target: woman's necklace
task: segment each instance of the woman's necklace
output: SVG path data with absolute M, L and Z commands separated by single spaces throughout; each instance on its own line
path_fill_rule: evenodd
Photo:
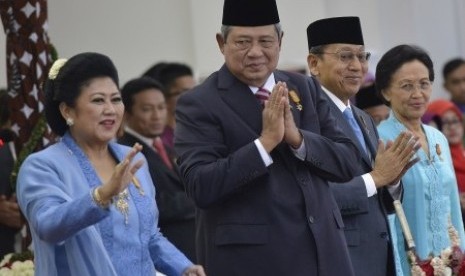
M 127 188 L 126 187 L 123 191 L 118 194 L 116 199 L 115 202 L 115 206 L 117 210 L 123 214 L 126 226 L 128 224 L 129 206 L 128 202 L 129 198 L 129 193 Z
M 116 196 L 116 200 L 114 200 L 114 203 L 116 208 L 119 212 L 123 214 L 126 226 L 128 224 L 129 206 L 129 202 L 128 204 L 129 198 L 129 193 L 128 188 L 126 188 Z M 137 178 L 134 176 L 132 180 L 132 181 L 134 185 L 138 190 L 141 195 L 144 196 L 144 191 Z

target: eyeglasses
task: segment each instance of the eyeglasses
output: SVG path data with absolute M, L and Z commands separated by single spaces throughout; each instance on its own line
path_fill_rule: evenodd
M 460 124 L 461 124 L 461 121 L 460 120 L 456 118 L 456 119 L 447 120 L 443 120 L 442 119 L 441 124 L 444 128 L 445 126 L 450 127 Z
M 240 50 L 243 50 L 250 49 L 254 43 L 254 41 L 250 39 L 239 39 L 233 41 L 233 45 Z M 276 40 L 272 39 L 260 39 L 259 38 L 258 43 L 261 48 L 270 48 L 274 46 L 276 42 Z
M 415 83 L 407 83 L 401 84 L 398 88 L 408 93 L 411 93 L 415 91 L 415 90 L 424 91 L 430 90 L 432 85 L 431 81 L 427 80 L 426 80 Z
M 347 64 L 353 61 L 355 57 L 357 58 L 360 63 L 367 63 L 371 56 L 371 52 L 366 52 L 364 51 L 355 53 L 351 51 L 345 50 L 340 50 L 342 51 L 332 52 L 320 52 L 320 54 L 329 54 L 336 55 L 339 60 L 344 63 Z

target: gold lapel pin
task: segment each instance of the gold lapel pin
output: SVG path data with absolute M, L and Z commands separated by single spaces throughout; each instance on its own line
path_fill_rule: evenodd
M 441 154 L 442 152 L 440 146 L 440 144 L 436 144 L 435 146 L 436 152 L 440 160 L 443 161 Z

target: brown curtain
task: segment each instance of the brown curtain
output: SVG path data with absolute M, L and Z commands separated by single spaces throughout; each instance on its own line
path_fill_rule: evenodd
M 48 27 L 47 18 L 47 0 L 0 0 L 0 14 L 6 36 L 6 59 L 7 87 L 9 98 L 9 105 L 12 112 L 12 129 L 16 136 L 15 142 L 18 153 L 24 144 L 29 140 L 32 131 L 34 127 L 38 122 L 43 110 L 43 93 L 42 86 L 47 75 L 48 69 L 51 63 L 51 49 L 47 32 Z M 48 144 L 49 140 L 46 138 L 39 142 L 39 147 Z M 51 138 L 50 134 L 45 136 Z

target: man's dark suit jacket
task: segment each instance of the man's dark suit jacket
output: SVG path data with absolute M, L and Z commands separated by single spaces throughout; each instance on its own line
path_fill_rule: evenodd
M 219 71 L 214 73 L 200 85 L 182 96 L 177 104 L 177 122 L 175 132 L 175 149 L 179 156 L 178 161 L 187 190 L 200 209 L 197 214 L 197 257 L 206 270 L 207 275 L 219 276 L 238 275 L 353 275 L 343 232 L 343 223 L 339 210 L 326 180 L 345 181 L 351 179 L 359 158 L 358 150 L 337 125 L 334 117 L 330 112 L 329 103 L 322 95 L 321 89 L 314 79 L 298 74 L 275 71 L 275 80 L 287 82 L 288 89 L 299 95 L 299 99 L 290 100 L 294 119 L 303 136 L 307 156 L 303 162 L 296 157 L 287 144 L 281 143 L 270 153 L 274 163 L 266 167 L 254 142 L 260 135 L 262 128 L 262 108 L 247 85 L 236 79 L 224 65 Z
M 379 136 L 374 122 L 369 115 L 355 106 L 351 105 L 352 110 L 365 138 L 365 142 L 369 155 L 365 151 L 360 144 L 350 125 L 346 120 L 343 114 L 333 101 L 325 95 L 331 103 L 331 109 L 344 131 L 358 147 L 362 157 L 358 164 L 359 165 L 356 171 L 356 177 L 349 181 L 344 183 L 329 183 L 340 209 L 345 226 L 344 230 L 354 271 L 357 276 L 378 276 L 395 275 L 393 258 L 389 236 L 389 231 L 387 219 L 387 209 L 392 211 L 393 207 L 393 199 L 389 192 L 386 188 L 378 189 L 376 194 L 368 198 L 366 187 L 361 175 L 372 171 L 372 163 L 376 156 Z
M 125 132 L 118 142 L 132 147 L 137 142 L 143 146 L 142 152 L 147 160 L 150 173 L 156 189 L 156 201 L 159 211 L 159 226 L 162 233 L 182 252 L 193 262 L 196 262 L 195 253 L 195 206 L 192 200 L 188 198 L 183 184 L 181 180 L 177 166 L 173 164 L 173 170 L 169 169 L 157 153 L 151 147 L 129 133 Z
M 0 148 L 0 195 L 5 195 L 8 199 L 12 194 L 13 192 L 11 187 L 10 178 L 11 173 L 13 169 L 14 163 L 13 157 L 7 143 L 5 145 Z M 14 229 L 0 223 L 0 260 L 5 254 L 14 252 L 15 235 L 19 229 Z

